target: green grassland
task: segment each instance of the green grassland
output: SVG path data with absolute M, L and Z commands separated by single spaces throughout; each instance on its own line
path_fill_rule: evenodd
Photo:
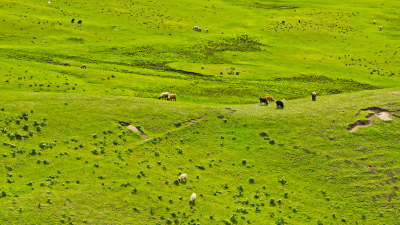
M 400 28 L 399 1 L 280 1 L 264 0 L 152 1 L 138 0 L 92 1 L 45 1 L 0 1 L 0 224 L 399 224 L 400 132 L 400 95 L 395 93 L 400 91 Z M 359 110 L 376 107 L 390 111 L 393 120 L 384 121 L 372 116 L 373 125 L 350 132 L 347 127 L 358 120 L 366 120 L 370 112 Z M 285 108 L 279 111 L 274 104 L 260 107 L 258 97 L 272 95 L 277 100 L 284 100 Z M 158 100 L 160 92 L 177 93 L 177 102 Z M 139 133 L 132 132 L 119 122 L 126 122 L 140 129 Z M 186 183 L 176 182 L 181 172 L 189 175 Z M 197 193 L 196 203 L 189 206 L 189 198 L 193 192 Z M 312 90 L 318 93 L 317 101 L 312 102 L 309 95 Z M 201 27 L 203 32 L 192 31 L 194 25 Z M 86 63 L 87 69 L 79 68 Z M 71 66 L 62 66 L 69 61 Z

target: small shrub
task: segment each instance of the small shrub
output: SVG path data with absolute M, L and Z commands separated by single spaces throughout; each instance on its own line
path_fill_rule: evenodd
M 286 184 L 286 180 L 285 177 L 282 177 L 278 182 L 282 184 L 282 185 Z
M 288 198 L 288 192 L 285 192 L 284 194 L 284 198 Z
M 283 225 L 288 223 L 284 220 L 284 218 L 283 217 L 279 217 L 279 219 L 278 217 L 275 223 L 277 225 Z
M 255 183 L 255 179 L 254 178 L 250 178 L 249 181 L 250 184 L 254 184 Z
M 198 169 L 205 170 L 205 167 L 202 165 L 198 165 L 196 166 Z

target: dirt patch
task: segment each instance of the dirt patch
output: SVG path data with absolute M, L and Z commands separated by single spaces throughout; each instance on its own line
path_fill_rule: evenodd
M 355 131 L 360 127 L 365 127 L 370 126 L 374 124 L 373 118 L 376 117 L 384 121 L 390 121 L 392 120 L 392 116 L 400 118 L 391 111 L 378 107 L 369 107 L 364 109 L 359 110 L 359 112 L 355 115 L 357 116 L 359 115 L 361 111 L 367 111 L 371 112 L 365 117 L 369 120 L 359 120 L 354 123 L 349 125 L 347 129 L 350 131 Z
M 349 125 L 347 129 L 350 131 L 355 131 L 359 128 L 357 127 L 365 127 L 370 126 L 374 124 L 374 121 L 370 120 L 358 120 L 354 123 Z
M 376 113 L 375 116 L 382 120 L 387 121 L 393 120 L 392 119 L 392 115 L 388 112 L 379 112 L 381 113 Z
M 400 91 L 396 91 L 398 92 L 389 92 L 393 94 L 400 95 Z
M 134 133 L 139 133 L 140 131 L 135 127 L 131 125 L 129 125 L 125 127 L 130 130 Z
M 127 122 L 122 121 L 118 121 L 119 124 L 123 126 L 126 126 L 127 129 L 134 133 L 140 134 L 139 135 L 142 139 L 146 141 L 152 139 L 150 138 L 136 127 Z
M 200 122 L 203 118 L 204 120 L 203 116 L 202 118 L 196 119 L 191 119 L 185 123 L 187 124 L 185 125 L 190 125 Z
M 377 169 L 371 166 L 369 166 L 365 168 L 375 174 L 378 174 L 378 171 L 376 170 Z

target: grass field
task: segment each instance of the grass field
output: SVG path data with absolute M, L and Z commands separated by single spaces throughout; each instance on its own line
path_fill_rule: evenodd
M 165 1 L 126 0 L 106 1 L 46 1 L 0 1 L 0 224 L 317 224 L 400 224 L 399 188 L 400 168 L 400 26 L 399 1 L 290 1 L 254 0 Z M 276 109 L 275 103 L 260 107 L 258 98 L 269 95 L 285 103 L 284 109 Z M 156 99 L 165 91 L 177 94 L 177 102 Z M 188 173 L 187 183 L 178 183 L 180 173 Z M 190 206 L 189 201 L 192 192 L 197 194 L 196 203 Z M 349 131 L 350 124 L 370 125 Z M 311 91 L 318 92 L 317 101 L 311 101 Z M 387 113 L 392 120 L 379 119 L 382 113 Z M 126 128 L 127 122 L 139 130 L 134 132 Z M 193 26 L 200 26 L 202 32 L 193 31 Z M 79 68 L 86 63 L 87 69 Z

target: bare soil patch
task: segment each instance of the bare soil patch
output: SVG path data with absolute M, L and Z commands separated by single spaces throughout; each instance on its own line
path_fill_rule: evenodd
M 365 127 L 370 126 L 374 124 L 373 118 L 376 117 L 384 121 L 388 121 L 392 120 L 392 116 L 400 118 L 391 111 L 378 107 L 367 107 L 369 108 L 362 109 L 355 115 L 358 116 L 361 111 L 367 111 L 371 112 L 365 118 L 369 120 L 358 120 L 354 123 L 349 125 L 347 129 L 350 131 L 355 131 L 360 127 Z
M 378 174 L 378 172 L 375 167 L 369 166 L 365 168 L 375 174 Z
M 127 122 L 121 121 L 118 122 L 118 123 L 123 126 L 126 126 L 127 129 L 134 133 L 138 133 L 141 138 L 146 141 L 146 140 L 150 140 L 152 138 L 150 138 L 136 127 Z
M 355 131 L 359 128 L 357 127 L 364 127 L 371 126 L 374 122 L 371 120 L 358 120 L 354 123 L 349 125 L 347 129 L 350 131 Z

